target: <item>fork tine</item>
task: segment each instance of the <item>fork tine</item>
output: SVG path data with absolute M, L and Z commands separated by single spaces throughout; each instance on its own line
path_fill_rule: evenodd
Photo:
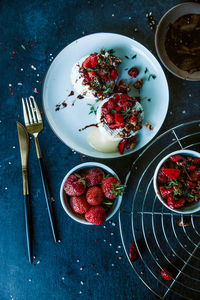
M 29 120 L 27 112 L 26 107 L 24 100 L 24 98 L 22 98 L 22 102 L 23 110 L 24 117 L 25 125 L 29 125 Z
M 33 120 L 30 109 L 29 105 L 28 100 L 29 99 L 25 98 L 26 104 L 28 111 L 29 123 L 32 124 L 33 124 Z
M 35 112 L 35 106 L 34 108 L 31 100 L 31 98 L 30 96 L 28 100 L 30 105 L 30 106 L 33 119 L 34 123 L 37 123 Z
M 42 122 L 42 119 L 41 114 L 36 102 L 34 97 L 32 96 L 30 96 L 29 100 L 31 98 L 34 104 L 36 114 L 38 121 L 38 122 Z

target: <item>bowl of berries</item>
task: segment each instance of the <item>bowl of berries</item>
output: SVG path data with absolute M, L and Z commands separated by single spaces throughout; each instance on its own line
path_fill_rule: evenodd
M 159 200 L 169 209 L 175 212 L 183 214 L 194 213 L 200 210 L 200 153 L 192 150 L 180 150 L 171 153 L 164 157 L 160 162 L 156 168 L 154 175 L 153 181 L 154 189 Z
M 76 166 L 67 173 L 62 182 L 60 190 L 60 197 L 62 205 L 65 211 L 71 218 L 80 223 L 88 225 L 100 225 L 111 218 L 116 213 L 120 206 L 122 199 L 122 195 L 124 186 L 122 185 L 118 176 L 111 168 L 103 164 L 95 162 L 88 162 Z

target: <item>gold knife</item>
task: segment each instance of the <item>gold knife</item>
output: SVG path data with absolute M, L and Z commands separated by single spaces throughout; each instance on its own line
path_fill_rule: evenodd
M 27 131 L 23 125 L 21 123 L 17 122 L 17 126 L 19 142 L 21 159 L 22 171 L 23 184 L 24 204 L 25 221 L 26 233 L 27 244 L 28 256 L 29 262 L 32 263 L 32 259 L 31 255 L 32 253 L 31 244 L 31 230 L 32 232 L 31 223 L 31 212 L 29 195 L 28 176 L 28 164 L 29 144 L 29 137 Z

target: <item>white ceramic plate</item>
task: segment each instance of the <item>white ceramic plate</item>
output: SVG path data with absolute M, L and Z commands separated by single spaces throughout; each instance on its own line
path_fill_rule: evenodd
M 89 156 L 101 158 L 113 158 L 121 156 L 118 152 L 112 153 L 103 153 L 95 150 L 87 143 L 87 138 L 90 128 L 80 132 L 79 129 L 96 122 L 96 117 L 93 113 L 89 115 L 90 109 L 88 103 L 92 104 L 96 101 L 87 98 L 81 99 L 76 98 L 78 94 L 75 92 L 74 96 L 67 97 L 72 90 L 74 91 L 70 77 L 72 66 L 84 56 L 97 52 L 102 48 L 107 50 L 111 49 L 115 49 L 115 55 L 121 57 L 123 61 L 119 69 L 119 79 L 130 79 L 130 77 L 125 69 L 137 66 L 140 72 L 137 78 L 131 81 L 134 82 L 140 78 L 144 78 L 145 82 L 140 93 L 141 98 L 146 97 L 141 103 L 144 109 L 144 122 L 150 122 L 154 128 L 151 132 L 144 126 L 138 135 L 138 143 L 136 148 L 122 155 L 126 155 L 135 152 L 150 142 L 159 130 L 166 116 L 169 102 L 169 93 L 167 81 L 163 71 L 160 65 L 151 52 L 139 43 L 132 39 L 122 35 L 110 33 L 97 33 L 91 35 L 85 36 L 73 42 L 62 50 L 51 64 L 46 76 L 43 89 L 43 106 L 48 122 L 55 133 L 65 144 L 79 152 Z M 67 107 L 58 111 L 55 110 L 56 104 L 60 103 L 66 99 Z M 138 91 L 133 88 L 129 95 L 133 96 L 138 96 Z M 157 78 L 148 80 L 149 74 L 155 74 Z M 145 74 L 146 67 L 149 71 Z M 136 54 L 136 58 L 131 58 Z M 146 100 L 151 98 L 151 101 Z

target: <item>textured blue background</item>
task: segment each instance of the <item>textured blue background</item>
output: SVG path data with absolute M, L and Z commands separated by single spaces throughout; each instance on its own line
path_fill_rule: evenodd
M 36 87 L 40 93 L 34 94 L 41 109 L 42 105 L 41 93 L 44 76 L 51 62 L 51 57 L 55 57 L 66 45 L 78 38 L 87 34 L 98 32 L 115 32 L 134 38 L 148 48 L 155 54 L 154 39 L 154 33 L 150 29 L 145 16 L 151 10 L 157 22 L 169 8 L 184 1 L 156 1 L 152 0 L 118 1 L 90 1 L 80 0 L 68 1 L 38 0 L 32 1 L 0 0 L 0 54 L 1 74 L 0 87 L 1 93 L 0 116 L 1 143 L 0 148 L 1 157 L 0 168 L 1 187 L 0 232 L 0 300 L 14 299 L 18 300 L 53 299 L 57 300 L 70 299 L 107 299 L 154 299 L 153 294 L 145 287 L 132 270 L 124 254 L 120 239 L 117 216 L 113 218 L 112 223 L 106 223 L 105 227 L 87 227 L 74 222 L 65 213 L 61 206 L 59 199 L 59 188 L 64 175 L 75 165 L 85 161 L 94 160 L 73 152 L 58 139 L 51 130 L 44 117 L 45 128 L 40 137 L 40 141 L 55 201 L 57 220 L 61 243 L 55 244 L 52 238 L 34 147 L 31 141 L 30 180 L 30 185 L 34 225 L 34 241 L 33 253 L 35 257 L 33 266 L 28 264 L 25 238 L 21 172 L 16 125 L 17 120 L 23 122 L 21 103 L 21 97 L 31 95 Z M 183 81 L 174 77 L 165 70 L 170 90 L 170 108 L 166 119 L 161 131 L 189 120 L 198 119 L 199 115 L 199 100 L 200 90 L 199 83 Z M 100 160 L 114 169 L 123 179 L 131 163 L 137 155 L 137 153 L 129 157 L 106 161 Z M 36 69 L 32 69 L 32 64 Z

